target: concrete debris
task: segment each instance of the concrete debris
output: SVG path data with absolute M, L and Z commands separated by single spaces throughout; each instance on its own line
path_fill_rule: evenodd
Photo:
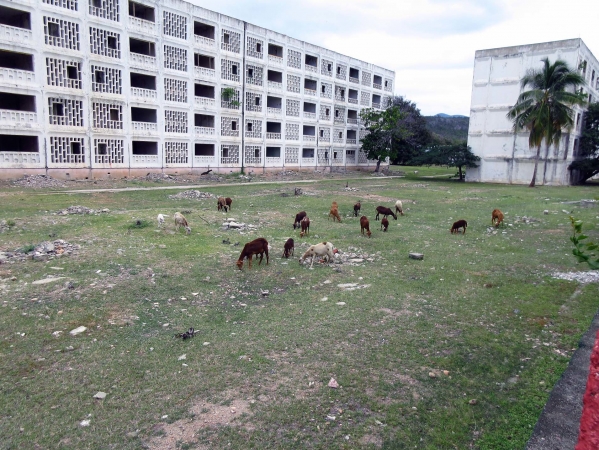
M 21 178 L 14 181 L 11 183 L 15 186 L 34 188 L 62 188 L 67 187 L 64 181 L 55 179 L 51 177 L 44 175 L 26 175 Z
M 409 258 L 411 259 L 418 260 L 422 260 L 424 259 L 424 255 L 421 253 L 416 253 L 410 252 L 409 254 Z
M 590 283 L 599 282 L 599 269 L 594 271 L 582 272 L 565 272 L 567 273 L 559 272 L 553 273 L 552 276 L 553 278 L 571 281 L 577 281 L 583 284 Z
M 107 394 L 104 392 L 100 392 L 102 391 L 98 392 L 92 397 L 95 399 L 102 400 L 106 398 Z
M 106 208 L 96 210 L 92 209 L 82 206 L 69 206 L 67 209 L 59 211 L 55 214 L 60 215 L 71 215 L 75 214 L 82 215 L 90 215 L 106 213 L 110 212 L 110 210 Z
M 328 384 L 328 387 L 336 389 L 339 388 L 339 385 L 337 381 L 333 378 L 331 378 Z
M 60 239 L 50 242 L 43 242 L 37 245 L 32 251 L 26 252 L 21 249 L 17 249 L 13 251 L 8 251 L 0 252 L 0 263 L 6 262 L 11 263 L 28 259 L 41 260 L 57 258 L 75 253 L 80 247 L 79 245 L 71 244 L 66 241 Z
M 35 285 L 39 285 L 46 284 L 58 281 L 65 278 L 66 277 L 51 277 L 47 278 L 34 281 L 30 284 Z
M 168 198 L 174 200 L 179 200 L 183 199 L 190 200 L 200 200 L 204 199 L 217 198 L 213 194 L 196 190 L 187 190 L 173 195 L 169 195 Z
M 70 335 L 75 336 L 86 331 L 87 329 L 87 327 L 83 326 L 81 326 L 74 329 L 69 332 Z

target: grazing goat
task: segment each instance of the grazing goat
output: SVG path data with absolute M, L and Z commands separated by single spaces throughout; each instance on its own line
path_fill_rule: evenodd
M 335 204 L 331 207 L 328 218 L 329 220 L 331 216 L 333 217 L 333 221 L 338 220 L 340 223 L 341 221 L 341 220 L 336 203 L 333 203 Z
M 296 214 L 295 219 L 293 226 L 294 229 L 300 227 L 300 223 L 305 216 L 306 218 L 307 213 L 304 211 L 303 211 Z
M 306 215 L 301 221 L 300 224 L 301 229 L 300 233 L 300 237 L 304 237 L 304 236 L 309 234 L 310 220 Z
M 354 204 L 354 216 L 357 217 L 360 212 L 361 208 L 361 204 L 362 203 L 358 202 Z
M 367 217 L 366 216 L 362 216 L 360 219 L 361 230 L 361 234 L 364 234 L 364 230 L 366 230 L 366 233 L 369 238 L 371 235 L 371 233 L 369 229 L 369 221 Z
M 385 216 L 381 221 L 381 230 L 383 230 L 383 232 L 387 232 L 388 226 L 389 226 L 389 222 L 387 218 Z
M 243 249 L 236 264 L 241 271 L 243 266 L 243 261 L 246 257 L 248 260 L 248 268 L 252 269 L 251 268 L 252 255 L 260 255 L 260 259 L 259 264 L 260 265 L 263 259 L 263 255 L 266 254 L 266 263 L 268 266 L 269 260 L 268 247 L 268 243 L 266 239 L 262 238 L 258 238 L 246 244 Z
M 467 227 L 467 221 L 462 219 L 455 222 L 454 222 L 450 231 L 452 234 L 455 233 L 459 233 L 459 228 L 463 228 L 463 233 L 464 235 Z
M 186 234 L 190 234 L 191 232 L 191 228 L 190 228 L 186 219 L 180 212 L 176 212 L 174 215 L 175 227 L 177 231 L 179 230 L 182 225 L 186 229 Z
M 283 257 L 288 258 L 294 254 L 294 239 L 290 238 L 285 242 L 284 247 Z
M 503 222 L 504 218 L 504 216 L 502 212 L 498 209 L 494 209 L 492 213 L 492 226 L 493 224 L 496 228 L 497 227 Z
M 217 210 L 219 211 L 224 210 L 224 212 L 227 212 L 227 208 L 226 199 L 223 197 L 218 197 L 217 202 Z
M 397 200 L 395 204 L 395 209 L 396 213 L 400 213 L 402 216 L 404 215 L 403 210 L 403 205 L 401 201 L 399 200 Z
M 394 219 L 397 220 L 397 217 L 391 209 L 383 206 L 377 206 L 376 209 L 377 213 L 375 219 L 375 220 L 379 220 L 379 214 L 381 214 L 385 217 L 389 216 L 389 215 L 393 216 Z
M 329 263 L 334 257 L 334 248 L 332 243 L 328 242 L 323 242 L 315 245 L 311 245 L 304 254 L 299 260 L 301 265 L 308 257 L 311 257 L 311 263 L 310 268 L 312 268 L 315 257 L 326 257 Z
M 226 199 L 225 197 L 225 202 L 227 207 L 230 212 L 231 209 L 232 202 L 233 200 L 231 198 L 227 197 Z
M 165 222 L 165 216 L 162 214 L 158 214 L 157 219 L 159 227 L 162 228 L 164 226 Z
M 207 171 L 201 173 L 200 175 L 208 175 L 211 171 L 212 173 L 212 169 L 208 169 Z

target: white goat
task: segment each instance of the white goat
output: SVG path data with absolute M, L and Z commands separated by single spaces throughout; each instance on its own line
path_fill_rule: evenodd
M 404 215 L 403 210 L 403 206 L 401 200 L 397 200 L 395 204 L 395 208 L 396 212 L 400 213 L 402 216 Z
M 157 219 L 159 227 L 162 228 L 164 226 L 165 222 L 165 216 L 162 214 L 158 214 Z
M 190 228 L 186 219 L 180 212 L 178 212 L 174 214 L 175 225 L 177 232 L 182 225 L 186 229 L 186 234 L 190 234 L 191 232 L 191 228 Z
M 311 245 L 304 254 L 299 260 L 300 264 L 304 261 L 309 257 L 311 257 L 311 263 L 310 268 L 313 268 L 313 263 L 316 257 L 326 257 L 329 263 L 334 257 L 334 248 L 332 243 L 328 242 L 323 242 L 315 245 Z

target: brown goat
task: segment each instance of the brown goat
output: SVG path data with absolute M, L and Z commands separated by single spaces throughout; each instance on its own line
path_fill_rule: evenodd
M 381 230 L 382 228 L 383 232 L 387 232 L 388 226 L 389 226 L 389 222 L 387 218 L 386 217 L 382 217 L 384 218 L 381 221 Z
M 227 197 L 226 199 L 225 197 L 225 202 L 228 209 L 229 210 L 231 210 L 232 201 L 233 201 L 231 198 Z
M 333 217 L 333 221 L 337 220 L 341 223 L 341 219 L 338 210 L 337 206 L 332 206 L 329 213 L 328 219 L 330 219 L 331 215 Z
M 358 202 L 354 204 L 354 216 L 357 217 L 360 212 L 361 208 L 361 204 L 362 203 Z
M 306 218 L 307 213 L 304 211 L 302 211 L 298 213 L 297 212 L 293 226 L 294 229 L 300 227 L 300 223 L 305 216 Z
M 174 215 L 175 227 L 177 231 L 181 228 L 179 227 L 184 227 L 186 234 L 190 234 L 191 232 L 191 228 L 190 228 L 186 219 L 180 212 L 176 212 Z
M 496 227 L 498 227 L 503 221 L 504 220 L 504 216 L 502 212 L 498 209 L 494 209 L 492 212 L 492 224 Z
M 282 256 L 286 258 L 289 258 L 289 256 L 293 256 L 294 252 L 294 241 L 291 237 L 285 242 L 284 247 L 284 251 Z
M 367 217 L 366 216 L 362 216 L 360 219 L 361 230 L 361 234 L 364 234 L 364 230 L 366 230 L 366 234 L 369 238 L 371 236 L 371 232 L 369 229 L 369 221 Z
M 217 202 L 217 210 L 219 211 L 223 210 L 226 212 L 227 212 L 227 208 L 226 201 L 224 197 L 218 197 Z
M 467 221 L 462 219 L 455 222 L 454 222 L 450 231 L 452 234 L 455 233 L 459 233 L 459 228 L 463 228 L 463 233 L 464 235 L 467 227 Z
M 266 254 L 266 264 L 268 265 L 269 260 L 268 249 L 268 243 L 266 239 L 262 238 L 258 238 L 246 244 L 243 249 L 236 264 L 241 271 L 243 266 L 243 261 L 246 257 L 248 260 L 248 268 L 252 269 L 251 268 L 252 255 L 260 255 L 260 259 L 259 264 L 260 265 L 263 259 L 264 254 Z
M 301 229 L 300 233 L 300 237 L 304 237 L 304 236 L 309 234 L 310 220 L 306 215 L 301 221 L 300 224 Z
M 379 220 L 379 215 L 381 214 L 385 217 L 389 216 L 389 215 L 393 216 L 394 219 L 397 220 L 397 217 L 395 213 L 389 208 L 382 206 L 377 206 L 376 209 L 377 213 L 375 219 L 375 220 Z

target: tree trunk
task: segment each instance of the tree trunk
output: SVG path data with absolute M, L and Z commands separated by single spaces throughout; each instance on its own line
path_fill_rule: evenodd
M 379 173 L 380 169 L 380 166 L 381 162 L 380 157 L 377 161 L 377 164 L 374 172 L 377 173 Z
M 537 153 L 536 154 L 534 167 L 532 180 L 531 181 L 529 185 L 529 187 L 535 187 L 536 178 L 538 166 L 539 158 L 541 149 L 541 145 L 539 145 L 537 149 Z
M 458 166 L 459 174 L 459 180 L 461 181 L 463 180 L 462 167 L 460 166 Z

